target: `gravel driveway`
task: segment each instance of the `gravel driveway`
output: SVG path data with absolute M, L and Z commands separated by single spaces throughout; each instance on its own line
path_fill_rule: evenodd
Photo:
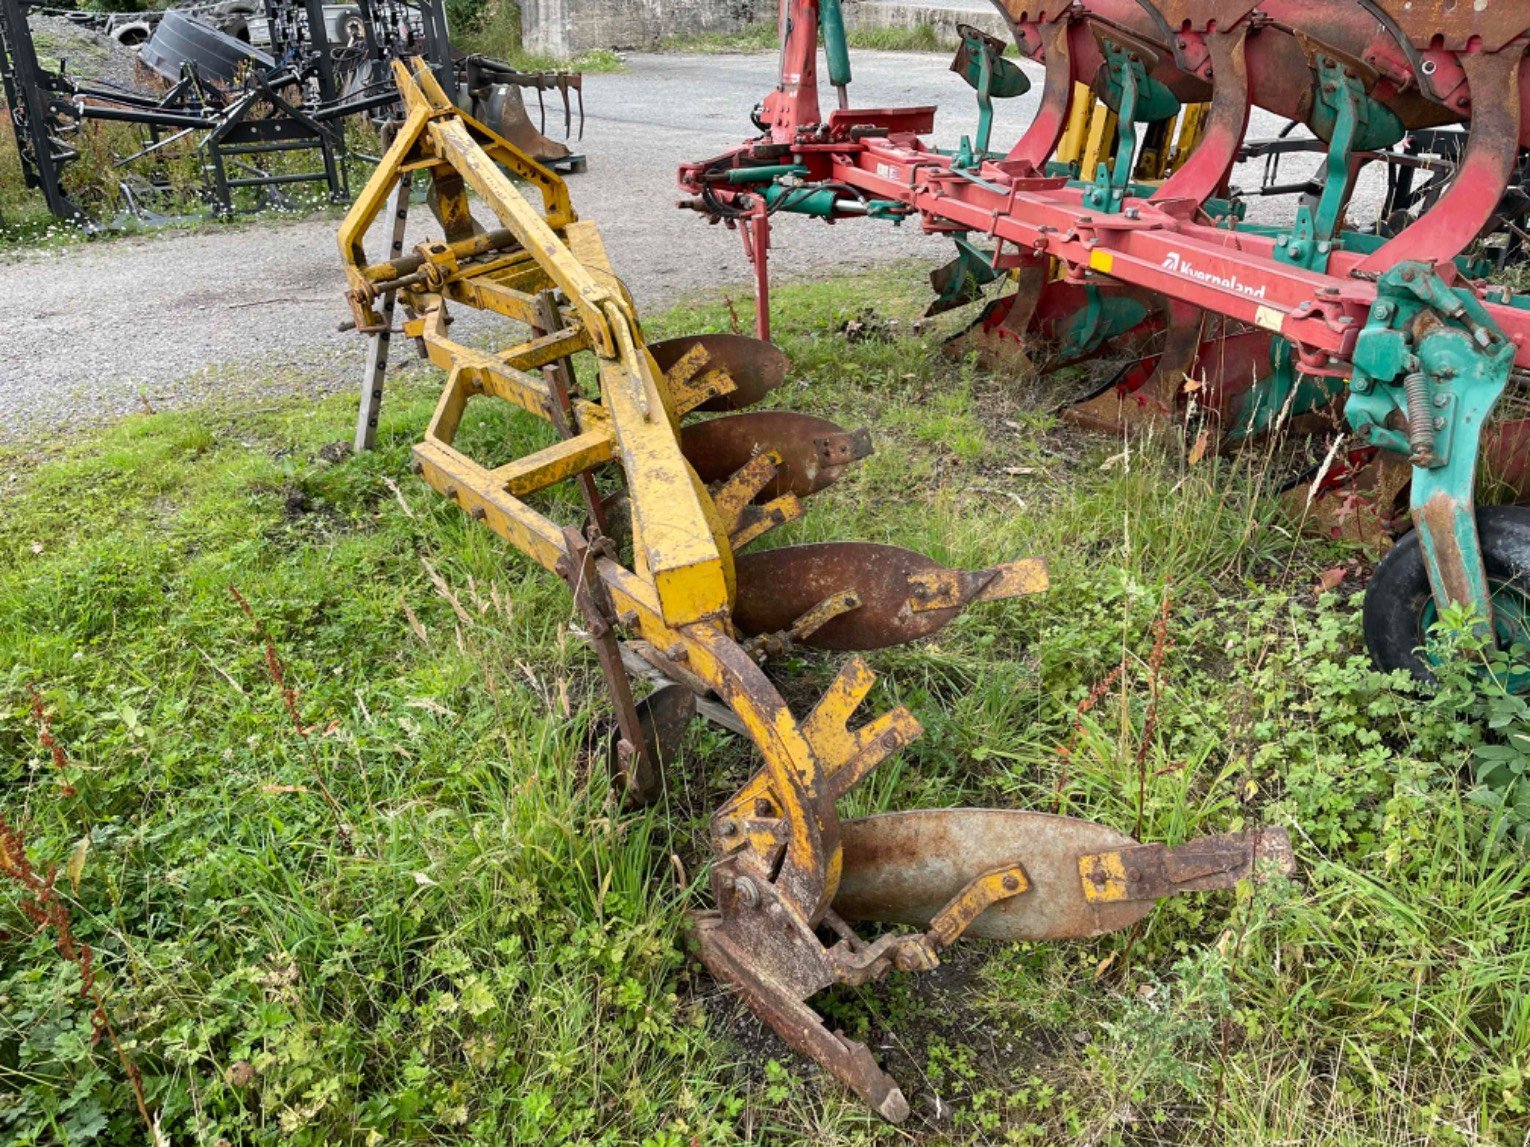
M 309 388 L 316 392 L 356 386 L 363 357 L 362 340 L 335 328 L 346 315 L 331 218 L 286 222 L 260 222 L 7 256 L 0 266 L 0 438 L 24 439 L 151 406 L 160 409 L 228 391 Z M 770 55 L 681 56 L 633 55 L 624 74 L 589 76 L 586 85 L 588 172 L 569 178 L 575 208 L 600 225 L 616 268 L 644 310 L 659 308 L 700 287 L 747 282 L 749 272 L 736 236 L 675 208 L 677 164 L 715 154 L 754 132 L 746 113 L 773 84 L 775 61 Z M 913 257 L 943 262 L 950 243 L 920 234 L 916 227 L 852 222 L 829 228 L 814 220 L 791 218 L 777 227 L 772 262 L 777 278 L 815 277 Z M 975 102 L 942 56 L 857 52 L 852 90 L 858 106 L 941 105 L 935 141 L 949 147 L 976 123 Z M 1029 121 L 1042 86 L 1037 82 L 1028 96 L 998 103 L 994 141 L 1012 141 Z M 1255 118 L 1254 134 L 1271 134 L 1279 124 Z M 420 231 L 409 243 L 423 239 L 429 212 L 416 208 Z

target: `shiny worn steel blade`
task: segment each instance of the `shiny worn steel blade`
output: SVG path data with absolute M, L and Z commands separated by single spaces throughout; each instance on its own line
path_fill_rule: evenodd
M 703 481 L 710 483 L 725 480 L 759 454 L 774 451 L 782 458 L 776 478 L 761 494 L 762 501 L 791 492 L 802 498 L 826 488 L 839 478 L 850 464 L 871 452 L 869 433 L 862 431 L 848 432 L 829 420 L 789 411 L 753 411 L 697 422 L 682 429 L 681 450 Z
M 842 821 L 843 875 L 832 906 L 845 919 L 925 926 L 973 878 L 1004 864 L 1021 863 L 1031 886 L 1027 892 L 988 907 L 964 933 L 969 937 L 1016 941 L 1086 938 L 1129 926 L 1150 912 L 1157 900 L 1087 896 L 1080 858 L 1123 855 L 1130 864 L 1133 850 L 1150 848 L 1106 825 L 1033 811 L 960 808 L 893 813 Z M 1245 836 L 1205 838 L 1160 854 L 1165 856 L 1216 853 L 1223 858 L 1213 881 L 1201 862 L 1180 888 L 1153 887 L 1150 892 L 1159 896 L 1206 887 L 1227 887 L 1250 874 L 1255 849 L 1280 872 L 1291 871 L 1289 844 L 1282 829 L 1268 827 Z
M 772 344 L 747 336 L 728 333 L 715 333 L 677 337 L 649 344 L 647 348 L 661 370 L 666 373 L 694 347 L 701 344 L 707 350 L 707 361 L 702 369 L 722 367 L 734 381 L 735 390 L 713 398 L 696 409 L 708 412 L 737 411 L 754 404 L 783 384 L 789 364 L 786 354 Z

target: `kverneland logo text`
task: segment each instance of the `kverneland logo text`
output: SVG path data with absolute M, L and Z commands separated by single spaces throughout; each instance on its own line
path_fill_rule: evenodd
M 1255 299 L 1265 298 L 1266 289 L 1264 285 L 1255 287 L 1239 280 L 1235 274 L 1225 276 L 1201 269 L 1182 257 L 1178 252 L 1170 252 L 1164 259 L 1161 265 L 1164 270 L 1201 282 L 1214 286 L 1228 289 Z

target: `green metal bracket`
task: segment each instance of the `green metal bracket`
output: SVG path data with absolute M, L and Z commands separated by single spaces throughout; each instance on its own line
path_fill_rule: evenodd
M 1321 193 L 1315 203 L 1305 198 L 1299 205 L 1292 230 L 1278 233 L 1273 253 L 1278 262 L 1315 271 L 1326 271 L 1332 252 L 1343 246 L 1342 218 L 1355 173 L 1350 161 L 1356 148 L 1387 148 L 1403 136 L 1403 127 L 1391 110 L 1371 99 L 1355 72 L 1328 55 L 1319 55 L 1314 62 L 1317 72 L 1316 97 L 1311 122 L 1328 142 Z M 1278 336 L 1271 341 L 1271 373 L 1255 382 L 1229 432 L 1236 439 L 1264 433 L 1287 408 L 1292 417 L 1317 409 L 1337 396 L 1339 385 L 1335 380 L 1296 373 L 1289 343 Z
M 1325 54 L 1316 60 L 1317 74 L 1316 100 L 1310 123 L 1328 143 L 1322 190 L 1315 205 L 1305 199 L 1299 204 L 1292 232 L 1279 237 L 1273 254 L 1277 261 L 1311 270 L 1325 271 L 1337 237 L 1354 175 L 1351 160 L 1356 150 L 1376 150 L 1389 147 L 1403 137 L 1404 127 L 1392 111 L 1371 98 L 1354 72 Z
M 1516 351 L 1471 290 L 1449 288 L 1427 264 L 1407 260 L 1382 274 L 1366 326 L 1357 338 L 1346 418 L 1362 439 L 1408 456 L 1413 465 L 1411 505 L 1437 609 L 1455 602 L 1475 607 L 1486 635 L 1491 635 L 1492 603 L 1476 527 L 1474 487 L 1482 432 L 1507 385 Z
M 1321 376 L 1300 374 L 1296 371 L 1289 341 L 1275 336 L 1270 343 L 1270 373 L 1255 382 L 1226 432 L 1230 438 L 1237 440 L 1256 436 L 1270 429 L 1283 414 L 1293 417 L 1320 409 L 1338 396 L 1342 389 L 1341 380 Z
M 897 200 L 874 199 L 866 201 L 866 214 L 868 218 L 889 220 L 896 226 L 900 225 L 911 213 L 911 209 L 905 204 Z
M 933 316 L 974 301 L 980 296 L 982 288 L 998 278 L 1000 273 L 992 267 L 992 254 L 974 245 L 963 234 L 953 236 L 957 249 L 957 255 L 952 261 L 931 272 L 930 282 L 938 297 L 930 304 L 926 314 Z
M 992 131 L 993 99 L 1019 96 L 1031 90 L 1030 80 L 1015 62 L 1003 58 L 1005 43 L 969 25 L 958 25 L 961 40 L 951 67 L 977 94 L 979 119 L 975 137 L 963 136 L 952 166 L 967 169 L 977 168 L 988 154 Z
M 1107 38 L 1101 43 L 1105 55 L 1104 90 L 1099 93 L 1101 98 L 1117 115 L 1117 148 L 1112 164 L 1099 163 L 1094 181 L 1084 193 L 1083 204 L 1089 209 L 1108 214 L 1121 212 L 1130 182 L 1137 144 L 1137 125 L 1166 119 L 1178 113 L 1181 104 L 1168 88 L 1148 75 L 1140 57 Z
M 1247 213 L 1246 201 L 1211 197 L 1202 202 L 1202 210 L 1213 219 L 1226 219 L 1241 223 Z M 1078 180 L 1075 164 L 1049 160 L 1043 167 L 1043 173 L 1050 178 L 1064 178 L 1069 181 L 1068 186 L 1077 189 L 1088 188 L 1091 184 Z M 1127 196 L 1133 198 L 1147 198 L 1157 191 L 1160 183 L 1129 181 L 1125 190 Z M 1255 233 L 1276 235 L 1276 227 L 1261 227 Z M 1367 238 L 1374 238 L 1378 246 L 1384 240 L 1374 237 Z
M 1058 356 L 1063 361 L 1071 361 L 1088 355 L 1107 341 L 1132 329 L 1147 318 L 1147 307 L 1139 300 L 1129 296 L 1109 294 L 1092 285 L 1085 285 L 1086 306 L 1057 328 Z
M 1150 123 L 1169 119 L 1177 115 L 1181 107 L 1180 101 L 1167 86 L 1149 76 L 1141 59 L 1135 51 L 1107 38 L 1103 44 L 1106 65 L 1102 86 L 1097 92 L 1099 97 L 1123 122 Z M 1126 81 L 1129 74 L 1136 92 L 1130 111 L 1125 105 Z

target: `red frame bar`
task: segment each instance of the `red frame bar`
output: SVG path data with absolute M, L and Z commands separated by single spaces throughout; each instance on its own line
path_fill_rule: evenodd
M 962 230 L 994 239 L 1000 245 L 999 266 L 1011 266 L 1021 258 L 1043 255 L 1168 295 L 1283 336 L 1297 349 L 1300 369 L 1311 374 L 1347 377 L 1349 356 L 1376 296 L 1373 281 L 1348 277 L 1366 258 L 1357 252 L 1335 251 L 1327 273 L 1312 272 L 1274 260 L 1274 239 L 1195 221 L 1193 201 L 1130 199 L 1120 214 L 1103 214 L 1084 209 L 1081 191 L 1060 179 L 1030 176 L 1028 164 L 984 163 L 975 178 L 951 170 L 951 158 L 937 154 L 906 130 L 909 120 L 902 111 L 837 112 L 835 126 L 848 136 L 847 125 L 856 124 L 862 138 L 792 146 L 792 160 L 808 167 L 807 181 L 834 181 L 857 189 L 871 198 L 898 202 L 918 211 L 926 231 Z M 1516 346 L 1516 366 L 1530 369 L 1530 311 L 1491 301 L 1486 310 Z M 708 164 L 682 169 L 682 184 L 697 187 Z M 714 184 L 718 199 L 736 202 L 748 189 Z M 746 146 L 731 158 L 747 159 L 751 148 Z M 866 135 L 867 130 L 890 130 L 887 135 Z M 1448 278 L 1454 267 L 1441 267 Z

